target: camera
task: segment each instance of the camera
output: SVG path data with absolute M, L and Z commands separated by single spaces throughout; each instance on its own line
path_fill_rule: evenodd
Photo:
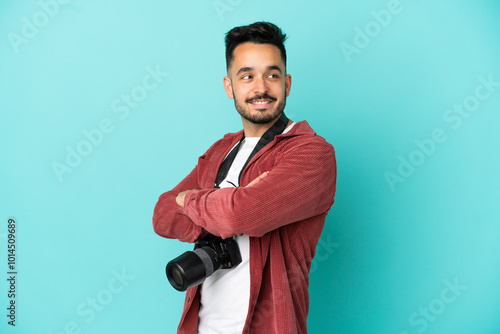
M 230 269 L 235 267 L 241 263 L 241 256 L 237 242 L 232 238 L 225 239 L 209 234 L 197 242 L 194 251 L 188 251 L 169 262 L 166 267 L 166 275 L 171 285 L 178 291 L 184 291 L 201 283 L 218 269 Z

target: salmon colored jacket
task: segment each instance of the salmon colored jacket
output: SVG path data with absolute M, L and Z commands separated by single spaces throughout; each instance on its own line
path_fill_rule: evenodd
M 287 133 L 278 135 L 255 155 L 242 173 L 240 187 L 215 189 L 214 185 L 219 166 L 231 149 L 242 137 L 243 131 L 227 134 L 213 145 L 198 159 L 198 163 L 191 173 L 174 188 L 160 196 L 154 210 L 153 221 L 154 230 L 158 235 L 194 244 L 205 230 L 223 238 L 246 234 L 250 237 L 250 302 L 243 333 L 277 333 L 282 334 L 307 333 L 307 317 L 309 306 L 309 271 L 324 224 L 327 213 L 333 204 L 336 186 L 336 160 L 333 146 L 316 134 L 305 120 L 295 124 Z M 200 295 L 197 286 L 187 290 L 183 312 L 177 333 L 197 334 Z M 201 191 L 187 193 L 183 208 L 177 205 L 175 199 L 178 193 L 191 189 L 201 189 Z M 253 186 L 245 188 L 248 183 L 266 171 L 270 174 Z

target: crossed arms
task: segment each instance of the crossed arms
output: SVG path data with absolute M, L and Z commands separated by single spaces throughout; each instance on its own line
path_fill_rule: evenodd
M 199 189 L 194 189 L 190 190 L 187 190 L 179 193 L 176 197 L 176 202 L 179 206 L 184 207 L 184 200 L 187 193 L 193 191 L 199 191 Z M 269 175 L 269 171 L 267 171 L 265 172 L 252 181 L 247 185 L 244 187 L 249 187 L 257 183 L 265 177 Z
M 261 236 L 282 226 L 303 220 L 321 214 L 326 214 L 333 203 L 336 181 L 336 165 L 333 147 L 325 141 L 316 140 L 292 146 L 277 153 L 276 161 L 273 165 L 256 167 L 248 172 L 252 181 L 243 187 L 216 189 L 202 189 L 198 182 L 199 176 L 203 174 L 203 167 L 198 164 L 188 176 L 172 190 L 161 195 L 154 210 L 153 225 L 156 233 L 162 236 L 188 242 L 195 242 L 205 230 L 215 235 L 225 238 L 243 234 L 255 237 Z

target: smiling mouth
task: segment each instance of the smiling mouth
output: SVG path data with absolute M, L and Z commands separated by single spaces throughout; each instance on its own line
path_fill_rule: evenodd
M 250 102 L 250 104 L 254 109 L 261 110 L 266 110 L 271 107 L 271 104 L 275 101 L 269 100 L 258 100 Z
M 277 100 L 269 96 L 259 96 L 251 100 L 247 101 L 253 108 L 258 109 L 265 109 L 269 108 L 272 103 L 276 101 Z
M 275 101 L 271 100 L 256 100 L 254 101 L 249 102 L 252 104 L 261 105 L 269 104 Z

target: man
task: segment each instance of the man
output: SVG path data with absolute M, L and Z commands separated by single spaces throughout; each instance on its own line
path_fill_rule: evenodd
M 336 165 L 333 147 L 313 131 L 306 121 L 296 123 L 287 119 L 283 111 L 291 89 L 291 77 L 286 71 L 286 52 L 283 44 L 286 37 L 278 27 L 268 22 L 258 22 L 248 26 L 236 27 L 228 32 L 225 39 L 226 47 L 227 76 L 223 80 L 225 90 L 229 98 L 233 100 L 243 123 L 243 130 L 237 133 L 229 133 L 210 147 L 190 174 L 172 190 L 161 195 L 154 210 L 153 225 L 156 233 L 164 237 L 192 243 L 209 233 L 224 238 L 235 238 L 241 252 L 242 263 L 232 269 L 218 270 L 201 285 L 187 290 L 183 314 L 178 329 L 178 333 L 307 333 L 307 316 L 309 304 L 308 284 L 311 265 L 327 214 L 334 201 L 336 178 Z

